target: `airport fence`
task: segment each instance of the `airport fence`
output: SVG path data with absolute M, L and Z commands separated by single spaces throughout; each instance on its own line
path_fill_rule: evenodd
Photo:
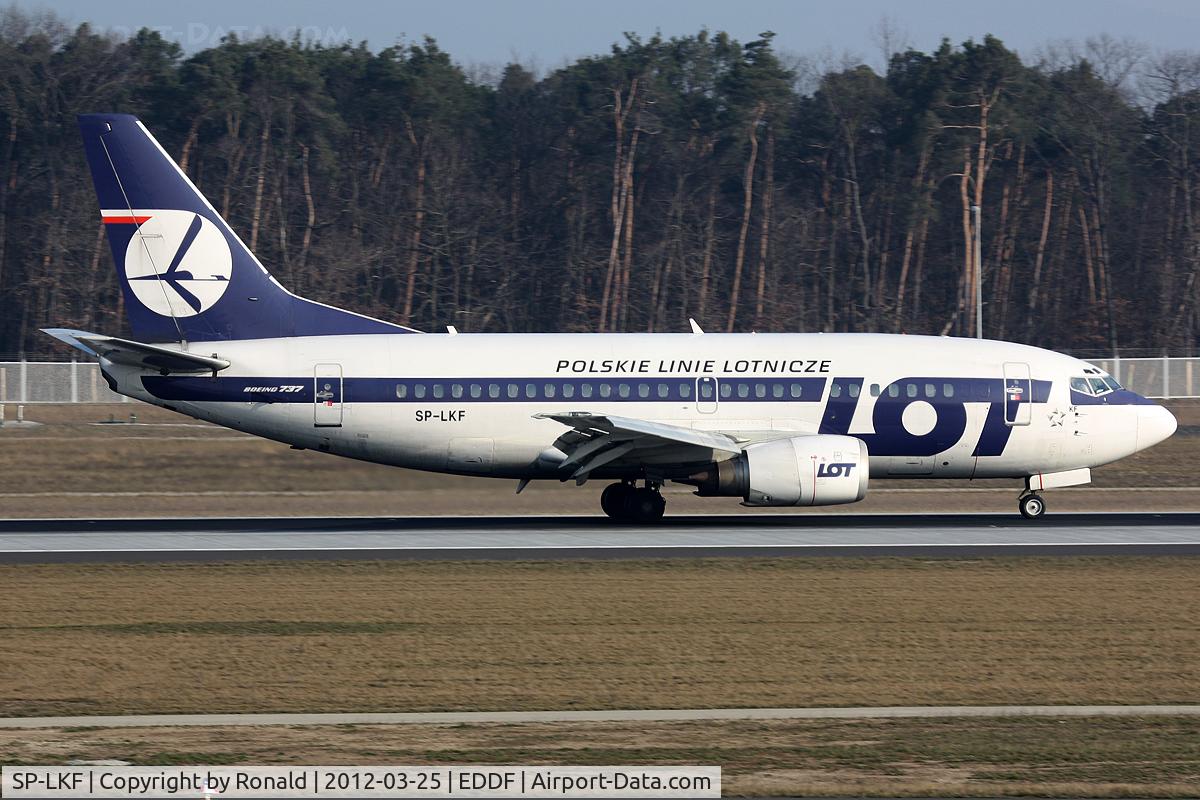
M 130 402 L 129 398 L 112 392 L 101 375 L 98 364 L 94 362 L 73 361 L 67 362 L 11 361 L 0 363 L 0 403 L 32 404 L 45 403 L 111 403 Z
M 114 393 L 107 386 L 96 363 L 83 361 L 58 362 L 38 361 L 0 361 L 0 403 L 34 404 L 43 403 L 112 403 L 129 402 L 129 398 Z M 1200 397 L 1200 358 L 1180 357 L 1156 357 L 1152 358 L 1111 358 L 1089 359 L 1092 363 L 1113 375 L 1122 385 L 1148 398 L 1163 399 Z

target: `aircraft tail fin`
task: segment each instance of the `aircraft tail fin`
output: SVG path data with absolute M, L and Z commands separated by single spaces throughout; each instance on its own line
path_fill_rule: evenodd
M 297 297 L 279 284 L 135 116 L 115 114 L 89 114 L 78 117 L 86 153 L 134 336 L 151 342 L 253 339 L 318 335 L 417 332 L 405 327 Z

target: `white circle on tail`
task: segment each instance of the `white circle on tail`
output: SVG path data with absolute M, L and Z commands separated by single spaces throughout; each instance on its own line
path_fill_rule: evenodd
M 132 236 L 126 251 L 124 269 L 131 291 L 145 307 L 162 316 L 187 317 L 202 313 L 216 304 L 228 287 L 232 272 L 232 254 L 226 238 L 213 222 L 194 212 L 178 210 L 151 210 L 137 215 L 148 217 Z

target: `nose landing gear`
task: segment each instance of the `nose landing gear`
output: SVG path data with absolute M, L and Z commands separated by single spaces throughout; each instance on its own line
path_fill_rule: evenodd
M 665 502 L 659 490 L 661 485 L 648 482 L 645 487 L 637 488 L 633 482 L 622 482 L 612 484 L 605 488 L 601 496 L 601 507 L 605 514 L 619 522 L 630 522 L 645 523 L 657 521 L 663 517 L 665 510 Z
M 1021 496 L 1018 501 L 1019 510 L 1022 516 L 1027 519 L 1035 519 L 1040 517 L 1045 513 L 1046 507 L 1044 499 L 1037 493 L 1030 492 Z

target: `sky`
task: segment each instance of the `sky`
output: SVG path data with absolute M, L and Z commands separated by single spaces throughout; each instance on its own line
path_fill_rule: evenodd
M 879 28 L 886 19 L 896 44 L 930 51 L 946 36 L 956 43 L 992 33 L 1028 61 L 1048 42 L 1066 39 L 1078 41 L 1103 34 L 1136 40 L 1156 50 L 1195 49 L 1200 31 L 1199 0 L 918 0 L 646 0 L 338 0 L 258 0 L 202 0 L 198 3 L 143 0 L 18 0 L 17 7 L 27 10 L 49 9 L 72 23 L 87 22 L 125 34 L 149 26 L 193 52 L 214 45 L 230 30 L 247 36 L 266 32 L 288 35 L 295 31 L 326 44 L 366 40 L 374 49 L 430 35 L 462 65 L 502 65 L 513 60 L 545 72 L 582 56 L 607 52 L 629 30 L 648 38 L 657 31 L 666 36 L 692 34 L 703 28 L 726 31 L 744 43 L 766 30 L 774 31 L 779 52 L 822 56 L 841 62 L 844 56 L 880 67 L 883 62 Z

